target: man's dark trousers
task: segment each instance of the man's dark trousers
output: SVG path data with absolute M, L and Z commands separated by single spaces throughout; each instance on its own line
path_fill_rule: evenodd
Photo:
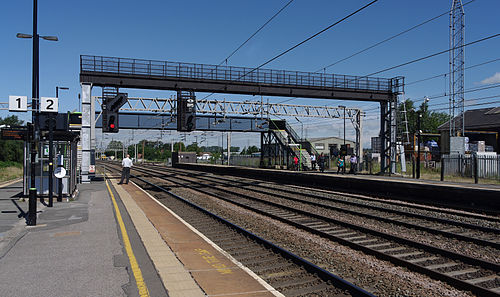
M 130 167 L 123 167 L 122 172 L 121 179 L 119 183 L 120 183 L 121 185 L 126 177 L 126 181 L 125 184 L 128 184 L 130 175 Z

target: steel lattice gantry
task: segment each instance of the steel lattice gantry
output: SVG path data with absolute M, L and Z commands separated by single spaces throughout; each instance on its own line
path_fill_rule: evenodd
M 307 98 L 334 99 L 380 102 L 382 123 L 380 136 L 382 141 L 382 172 L 384 172 L 395 159 L 395 153 L 391 153 L 395 148 L 395 108 L 398 94 L 403 93 L 404 77 L 380 78 L 307 72 L 263 69 L 161 61 L 82 55 L 80 59 L 80 81 L 82 88 L 82 180 L 87 181 L 90 162 L 90 155 L 95 146 L 95 103 L 92 99 L 92 86 L 103 87 L 103 93 L 117 93 L 119 88 L 128 88 L 204 92 Z M 256 104 L 245 105 L 248 109 L 237 114 L 263 112 L 279 114 L 286 111 L 289 115 L 294 106 L 275 106 L 273 111 L 270 105 L 268 110 L 264 110 Z M 315 110 L 310 108 L 295 113 L 314 115 Z M 238 109 L 244 105 L 232 105 Z M 219 103 L 218 107 L 228 105 Z

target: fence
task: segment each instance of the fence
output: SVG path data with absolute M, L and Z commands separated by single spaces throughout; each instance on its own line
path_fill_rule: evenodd
M 238 166 L 251 167 L 258 168 L 260 164 L 260 156 L 244 155 L 238 155 L 234 154 L 236 155 L 231 155 L 230 160 L 230 165 Z
M 463 155 L 443 155 L 441 163 L 441 180 L 444 180 L 444 176 L 457 176 L 474 178 L 476 183 L 479 178 L 500 180 L 500 156 L 496 155 L 470 154 Z
M 144 75 L 154 77 L 170 77 L 248 82 L 257 83 L 316 87 L 321 88 L 341 88 L 348 89 L 381 91 L 385 92 L 389 91 L 399 92 L 404 85 L 401 77 L 393 79 L 359 76 L 328 74 L 317 72 L 306 72 L 253 68 L 238 67 L 163 61 L 96 56 L 80 55 L 80 71 L 140 75 Z

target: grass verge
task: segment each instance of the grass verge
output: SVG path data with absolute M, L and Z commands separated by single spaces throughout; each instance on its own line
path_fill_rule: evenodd
M 8 167 L 0 167 L 0 182 L 4 182 L 18 178 L 22 177 L 23 173 L 23 171 L 22 167 L 10 166 Z

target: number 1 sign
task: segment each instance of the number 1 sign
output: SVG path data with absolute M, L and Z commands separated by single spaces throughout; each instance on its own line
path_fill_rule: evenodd
M 58 98 L 48 97 L 41 97 L 41 106 L 40 111 L 43 112 L 58 112 Z
M 9 96 L 9 111 L 24 112 L 28 111 L 27 110 L 27 96 Z

